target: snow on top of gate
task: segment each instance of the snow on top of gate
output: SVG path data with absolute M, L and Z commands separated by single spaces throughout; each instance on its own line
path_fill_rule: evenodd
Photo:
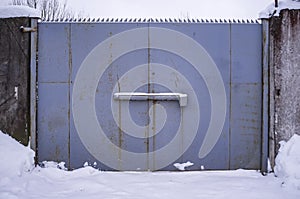
M 40 18 L 41 16 L 41 14 L 39 10 L 31 8 L 27 6 L 22 6 L 12 5 L 10 6 L 0 6 L 0 18 L 10 18 L 21 17 L 25 17 Z
M 262 19 L 269 18 L 273 16 L 279 16 L 280 12 L 285 9 L 291 10 L 295 10 L 300 9 L 300 0 L 285 0 L 283 1 L 279 1 L 278 3 L 278 7 L 276 8 L 274 4 L 275 3 L 270 4 L 269 6 L 259 13 L 259 18 Z

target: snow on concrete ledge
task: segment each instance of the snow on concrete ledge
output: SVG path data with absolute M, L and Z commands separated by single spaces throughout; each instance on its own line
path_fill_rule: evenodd
M 31 8 L 27 6 L 22 6 L 13 5 L 9 6 L 0 6 L 0 18 L 8 18 L 25 17 L 40 18 L 41 16 L 41 14 L 39 10 Z
M 286 0 L 282 1 L 279 1 L 278 6 L 279 7 L 275 8 L 274 2 L 265 9 L 259 13 L 259 18 L 261 19 L 265 19 L 269 18 L 273 16 L 279 16 L 281 10 L 287 9 L 292 10 L 296 9 L 294 10 L 300 9 L 300 0 Z

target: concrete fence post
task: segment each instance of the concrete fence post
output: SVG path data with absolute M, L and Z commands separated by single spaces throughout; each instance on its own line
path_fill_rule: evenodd
M 31 125 L 30 106 L 30 80 L 31 82 L 30 73 L 30 65 L 33 60 L 32 57 L 32 31 L 37 31 L 35 26 L 35 30 L 30 28 L 32 24 L 36 24 L 38 18 L 22 17 L 14 17 L 10 18 L 0 18 L 0 130 L 9 134 L 23 144 L 28 145 Z
M 286 141 L 295 134 L 300 134 L 300 10 L 292 9 L 285 9 L 280 11 L 279 16 L 273 16 L 268 19 L 263 19 L 263 24 L 269 24 L 264 28 L 268 28 L 269 33 L 268 36 L 268 46 L 269 54 L 268 58 L 269 66 L 269 145 L 269 155 L 271 163 L 271 166 L 274 166 L 276 156 L 280 146 L 280 141 Z

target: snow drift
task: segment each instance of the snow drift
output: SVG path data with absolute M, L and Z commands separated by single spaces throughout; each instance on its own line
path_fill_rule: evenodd
M 299 151 L 300 141 L 299 137 L 295 136 L 288 142 L 283 144 L 277 160 L 276 173 L 279 177 L 277 178 L 272 174 L 263 177 L 260 172 L 254 171 L 239 170 L 233 171 L 210 171 L 188 172 L 102 172 L 89 166 L 71 171 L 66 171 L 63 163 L 47 162 L 43 162 L 43 169 L 40 166 L 34 167 L 33 160 L 34 152 L 28 147 L 23 146 L 9 136 L 4 134 L 0 130 L 0 198 L 11 199 L 48 199 L 52 198 L 69 199 L 69 198 L 76 199 L 87 198 L 91 199 L 106 198 L 126 199 L 141 198 L 149 199 L 162 198 L 187 198 L 226 199 L 228 198 L 237 199 L 241 198 L 246 199 L 264 199 L 268 198 L 277 199 L 287 198 L 292 199 L 296 199 L 300 198 L 300 191 L 288 186 L 282 186 L 282 181 L 287 185 L 299 182 L 299 170 Z
M 283 179 L 283 186 L 293 186 L 297 189 L 300 190 L 300 136 L 298 135 L 293 135 L 288 142 L 282 141 L 280 143 L 281 146 L 279 150 L 279 154 L 277 156 L 275 160 L 275 165 L 276 165 L 274 169 L 275 173 L 279 178 Z
M 19 143 L 8 135 L 5 134 L 0 131 L 0 155 L 1 159 L 0 170 L 0 176 L 3 177 L 21 176 L 25 172 L 31 171 L 34 167 L 34 151 L 33 151 L 28 147 L 26 147 Z

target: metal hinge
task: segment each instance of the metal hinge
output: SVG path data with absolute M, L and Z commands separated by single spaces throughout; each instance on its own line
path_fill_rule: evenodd
M 30 32 L 36 32 L 37 30 L 37 28 L 27 27 L 21 26 L 20 29 L 23 33 Z

